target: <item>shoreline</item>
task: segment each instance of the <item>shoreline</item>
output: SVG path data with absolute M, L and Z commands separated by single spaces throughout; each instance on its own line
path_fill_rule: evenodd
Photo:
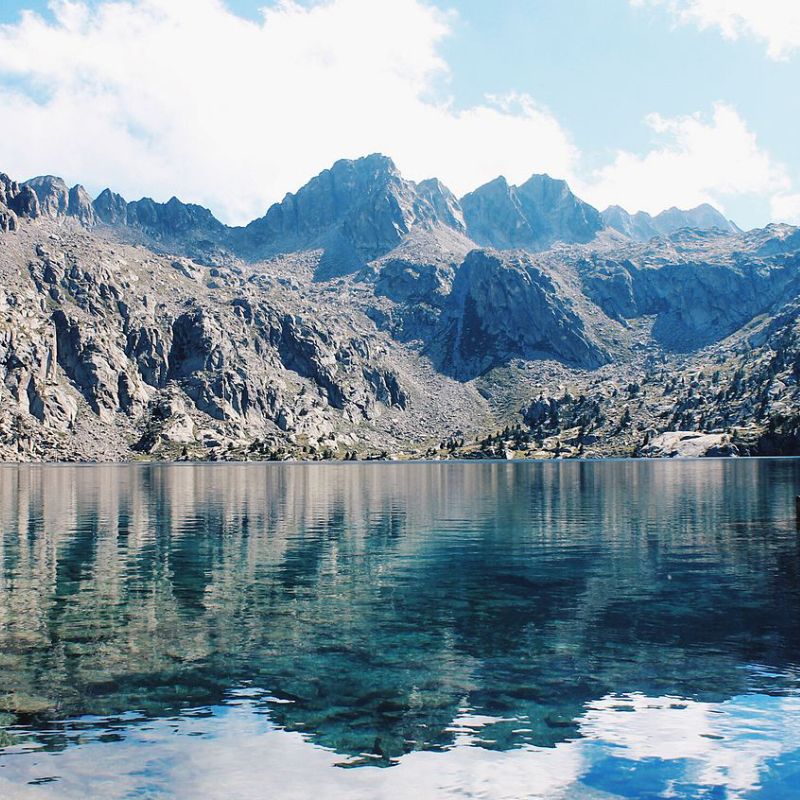
M 236 460 L 185 460 L 147 459 L 108 461 L 0 461 L 0 469 L 11 467 L 95 467 L 172 466 L 186 467 L 209 466 L 262 466 L 266 465 L 281 466 L 301 466 L 430 465 L 457 464 L 461 465 L 512 464 L 526 465 L 564 463 L 622 463 L 626 462 L 659 463 L 677 462 L 684 463 L 783 460 L 800 460 L 800 454 L 783 455 L 703 456 L 611 456 L 585 457 L 525 458 L 411 458 L 359 459 L 354 460 L 336 459 L 291 459 L 277 460 L 266 459 Z

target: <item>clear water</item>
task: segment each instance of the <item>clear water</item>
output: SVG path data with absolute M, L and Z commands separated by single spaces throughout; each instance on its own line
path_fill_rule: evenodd
M 800 539 L 794 517 L 794 498 L 800 489 L 800 460 L 712 460 L 681 462 L 0 467 L 0 797 L 5 798 L 512 798 L 799 798 L 800 786 Z

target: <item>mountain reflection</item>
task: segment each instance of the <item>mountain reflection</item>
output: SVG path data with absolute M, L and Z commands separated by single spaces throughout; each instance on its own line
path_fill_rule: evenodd
M 718 702 L 756 690 L 778 693 L 796 687 L 800 655 L 800 541 L 791 516 L 800 467 L 794 460 L 593 463 L 370 465 L 167 465 L 0 468 L 0 724 L 20 723 L 44 735 L 59 719 L 84 714 L 106 716 L 134 710 L 152 718 L 222 701 L 232 687 L 252 684 L 287 702 L 269 704 L 272 722 L 346 755 L 391 759 L 410 751 L 447 748 L 461 735 L 454 720 L 471 713 L 491 719 L 469 743 L 498 751 L 526 745 L 549 746 L 583 736 L 580 719 L 599 698 L 627 694 Z M 48 733 L 48 747 L 66 744 Z

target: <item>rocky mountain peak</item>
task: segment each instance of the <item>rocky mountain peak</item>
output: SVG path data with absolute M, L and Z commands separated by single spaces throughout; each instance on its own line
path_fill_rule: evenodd
M 127 203 L 121 195 L 113 192 L 107 187 L 95 200 L 93 205 L 95 213 L 98 219 L 103 222 L 110 225 L 120 224 L 123 225 L 127 224 Z
M 525 182 L 516 188 L 518 192 L 527 195 L 541 203 L 554 200 L 570 199 L 574 197 L 566 181 L 562 179 L 553 178 L 546 174 L 543 173 L 539 174 L 534 174 Z
M 95 224 L 95 217 L 92 200 L 87 191 L 79 184 L 69 188 L 62 178 L 50 175 L 33 177 L 22 185 L 35 193 L 38 204 L 38 213 L 33 213 L 32 206 L 26 216 L 37 216 L 41 215 L 53 219 L 59 219 L 65 217 L 74 217 L 87 227 Z
M 231 228 L 218 221 L 209 209 L 174 198 L 162 203 L 147 197 L 130 202 L 107 187 L 94 201 L 80 184 L 69 188 L 61 178 L 50 175 L 39 176 L 19 185 L 6 177 L 1 226 L 10 230 L 17 217 L 60 219 L 71 216 L 87 228 L 99 223 L 130 231 L 126 235 L 213 264 L 236 258 L 256 261 L 288 254 L 315 251 L 316 277 L 323 279 L 356 272 L 403 246 L 417 263 L 440 263 L 443 243 L 450 252 L 465 253 L 475 244 L 500 250 L 544 251 L 559 243 L 580 244 L 592 242 L 601 231 L 616 231 L 633 240 L 643 242 L 657 236 L 672 236 L 681 229 L 735 233 L 740 229 L 707 203 L 690 210 L 671 208 L 655 216 L 642 212 L 630 214 L 620 206 L 611 206 L 601 213 L 574 195 L 566 181 L 537 173 L 520 185 L 512 185 L 501 175 L 458 200 L 440 180 L 432 178 L 416 182 L 404 178 L 390 157 L 375 153 L 356 159 L 340 159 L 244 228 Z
M 656 228 L 668 235 L 681 228 L 692 228 L 700 230 L 719 230 L 723 232 L 734 233 L 739 232 L 740 229 L 720 212 L 708 203 L 705 203 L 688 210 L 681 210 L 675 207 L 663 211 L 655 217 Z
M 226 227 L 217 220 L 209 209 L 195 204 L 186 204 L 174 196 L 165 203 L 159 203 L 148 197 L 127 204 L 127 220 L 129 225 L 136 225 L 148 231 L 151 235 L 162 236 L 175 236 L 191 232 L 222 233 Z
M 741 230 L 720 212 L 708 203 L 684 211 L 674 206 L 654 216 L 642 211 L 631 214 L 618 205 L 611 206 L 602 212 L 602 219 L 607 226 L 614 229 L 635 240 L 646 241 L 656 236 L 669 236 L 684 228 L 706 231 L 716 230 L 725 233 L 737 233 Z
M 433 179 L 417 184 L 402 177 L 391 159 L 378 153 L 354 160 L 341 160 L 312 179 L 296 193 L 287 194 L 282 202 L 274 204 L 265 215 L 245 228 L 245 246 L 250 252 L 265 255 L 321 248 L 323 252 L 320 274 L 328 277 L 353 271 L 395 248 L 413 228 L 431 229 L 441 225 L 463 231 L 464 225 L 458 204 L 452 193 L 437 180 Z
M 77 218 L 81 223 L 87 226 L 92 226 L 95 222 L 95 217 L 92 199 L 82 185 L 77 185 L 70 188 L 68 196 L 67 215 Z
M 534 175 L 520 186 L 509 185 L 504 177 L 498 177 L 462 198 L 461 203 L 469 237 L 479 244 L 499 249 L 523 248 L 530 250 L 544 250 L 556 242 L 581 243 L 590 242 L 605 225 L 598 211 L 574 195 L 565 181 L 551 178 L 547 175 Z
M 42 215 L 55 219 L 67 214 L 69 203 L 69 189 L 65 182 L 60 177 L 47 175 L 35 177 L 25 182 L 25 185 L 32 189 L 36 193 Z
M 466 233 L 466 225 L 464 220 L 463 211 L 457 198 L 437 177 L 420 181 L 416 187 L 419 195 L 427 200 L 435 212 L 438 221 L 462 233 Z

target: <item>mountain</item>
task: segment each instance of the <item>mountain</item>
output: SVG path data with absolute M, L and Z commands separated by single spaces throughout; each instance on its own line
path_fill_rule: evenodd
M 83 187 L 79 185 L 68 188 L 63 179 L 53 176 L 41 176 L 19 184 L 11 180 L 6 174 L 0 174 L 0 206 L 4 206 L 4 222 L 0 220 L 0 225 L 5 231 L 16 226 L 16 216 L 35 218 L 42 216 L 54 219 L 67 216 L 77 218 L 83 225 L 92 226 L 95 221 L 91 198 Z
M 639 241 L 644 241 L 660 235 L 650 214 L 642 211 L 630 215 L 622 206 L 614 205 L 604 210 L 601 215 L 605 225 L 632 239 Z
M 388 158 L 377 155 L 336 163 L 245 228 L 228 228 L 203 207 L 181 202 L 129 201 L 107 189 L 93 201 L 83 189 L 49 175 L 20 183 L 0 173 L 0 460 L 173 458 L 304 458 L 406 456 L 442 457 L 715 454 L 800 454 L 800 230 L 783 224 L 743 233 L 706 208 L 647 217 L 609 208 L 603 217 L 572 194 L 566 184 L 540 175 L 515 188 L 499 178 L 458 201 L 438 180 L 407 181 Z
M 215 218 L 209 210 L 197 205 L 183 203 L 174 197 L 166 203 L 158 203 L 149 198 L 129 202 L 107 188 L 93 201 L 84 188 L 78 184 L 70 188 L 61 178 L 53 176 L 38 176 L 19 185 L 3 174 L 0 178 L 0 201 L 6 208 L 7 220 L 9 212 L 32 219 L 43 217 L 57 222 L 72 217 L 88 229 L 100 224 L 122 226 L 145 235 L 150 243 L 161 242 L 185 249 L 202 250 L 201 244 L 223 243 L 227 237 L 229 228 Z
M 24 214 L 54 218 L 74 217 L 90 229 L 96 225 L 123 226 L 141 234 L 158 247 L 210 262 L 228 257 L 256 260 L 293 253 L 321 251 L 320 278 L 352 273 L 411 239 L 460 240 L 464 252 L 476 244 L 502 250 L 519 249 L 542 252 L 557 243 L 589 243 L 605 230 L 612 230 L 636 241 L 670 235 L 684 228 L 735 233 L 740 229 L 707 203 L 685 212 L 673 207 L 653 217 L 643 211 L 632 215 L 617 205 L 601 213 L 574 195 L 565 181 L 537 174 L 519 186 L 512 186 L 501 176 L 459 199 L 435 177 L 418 183 L 404 179 L 391 159 L 379 153 L 353 160 L 342 159 L 269 208 L 264 216 L 241 228 L 230 228 L 215 218 L 210 209 L 173 198 L 163 204 L 147 197 L 131 202 L 106 187 L 94 201 L 80 184 L 69 188 L 60 177 L 39 176 L 19 185 L 34 192 L 18 200 L 32 204 Z
M 255 257 L 318 249 L 323 252 L 319 275 L 326 277 L 352 272 L 393 249 L 414 229 L 431 230 L 442 226 L 463 233 L 465 229 L 462 213 L 457 201 L 450 191 L 435 179 L 417 184 L 402 177 L 391 159 L 378 153 L 356 160 L 340 160 L 311 180 L 295 194 L 287 194 L 283 201 L 272 206 L 263 217 L 250 223 L 244 230 L 240 239 L 242 250 Z
M 518 248 L 543 250 L 556 242 L 583 243 L 591 241 L 605 226 L 598 211 L 575 196 L 565 181 L 553 179 L 546 175 L 534 175 L 521 186 L 510 186 L 504 177 L 499 177 L 463 197 L 461 201 L 468 236 L 479 245 L 502 249 Z
M 33 190 L 37 197 L 41 215 L 56 219 L 61 216 L 75 217 L 85 224 L 91 226 L 94 222 L 94 216 L 91 198 L 83 187 L 79 185 L 74 186 L 70 189 L 62 179 L 54 176 L 41 176 L 28 181 L 24 184 Z
M 647 213 L 640 211 L 632 215 L 620 206 L 611 206 L 601 213 L 605 225 L 635 240 L 644 241 L 656 236 L 668 236 L 683 228 L 731 233 L 741 232 L 739 228 L 709 204 L 702 204 L 692 209 L 683 210 L 673 207 L 661 212 L 654 217 Z

